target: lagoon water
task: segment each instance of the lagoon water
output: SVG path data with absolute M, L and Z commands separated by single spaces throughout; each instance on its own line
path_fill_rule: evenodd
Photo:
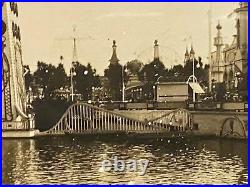
M 33 139 L 6 139 L 2 140 L 2 179 L 4 184 L 112 184 L 190 184 L 238 184 L 247 183 L 248 179 L 247 150 L 247 142 L 236 140 L 208 139 L 185 139 L 181 138 L 177 139 L 166 139 L 135 141 L 131 141 L 127 139 L 112 138 L 103 140 L 71 137 L 42 137 Z M 149 164 L 145 175 L 141 176 L 140 171 L 136 172 L 113 172 L 115 171 L 106 172 L 101 169 L 101 162 L 105 159 L 111 159 L 115 156 L 122 160 L 135 159 L 149 159 Z

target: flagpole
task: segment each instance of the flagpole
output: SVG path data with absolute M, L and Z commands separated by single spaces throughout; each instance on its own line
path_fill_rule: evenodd
M 211 35 L 211 29 L 212 23 L 211 19 L 212 15 L 212 5 L 210 2 L 209 6 L 208 17 L 208 24 L 209 40 L 209 53 L 208 51 L 209 55 L 208 53 L 209 70 L 209 76 L 208 74 L 209 78 L 208 76 L 209 80 L 209 92 L 211 92 L 212 88 L 211 89 L 212 85 L 211 74 L 212 69 L 211 58 L 211 50 L 212 46 Z

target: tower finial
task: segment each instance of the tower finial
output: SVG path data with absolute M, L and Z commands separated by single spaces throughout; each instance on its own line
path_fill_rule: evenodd
M 194 55 L 195 53 L 193 48 L 193 44 L 191 44 L 191 46 L 190 55 Z
M 189 56 L 188 47 L 186 46 L 185 58 L 186 57 L 188 57 Z
M 155 46 L 158 46 L 158 40 L 155 40 L 154 42 Z
M 159 49 L 158 40 L 155 40 L 154 43 L 154 60 L 158 60 L 159 58 Z
M 221 30 L 222 28 L 221 24 L 220 26 L 220 21 L 218 19 L 218 25 L 216 27 L 217 30 Z
M 117 41 L 113 40 L 113 47 L 116 47 L 116 42 Z
M 113 40 L 113 46 L 112 44 L 113 51 L 112 55 L 110 60 L 109 60 L 111 64 L 117 64 L 119 61 L 118 57 L 117 59 L 116 49 L 117 45 L 116 47 L 116 42 L 117 41 Z
M 76 31 L 76 25 L 74 25 L 73 28 L 73 57 L 72 62 L 74 63 L 78 61 L 77 47 L 77 43 L 75 42 L 77 42 Z
M 186 45 L 186 50 L 184 60 L 184 64 L 186 64 L 190 58 L 189 51 L 188 52 L 188 47 Z

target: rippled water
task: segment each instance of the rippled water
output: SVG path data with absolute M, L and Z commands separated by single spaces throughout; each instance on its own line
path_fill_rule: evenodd
M 126 139 L 116 139 L 102 140 L 66 137 L 44 137 L 35 139 L 3 140 L 2 161 L 3 165 L 2 170 L 3 183 L 26 184 L 42 184 L 46 183 L 75 184 L 83 183 L 102 184 L 112 183 L 133 184 L 141 184 L 150 183 L 154 184 L 187 183 L 201 183 L 212 184 L 231 183 L 229 184 L 247 183 L 248 179 L 247 152 L 247 143 L 242 141 L 214 139 L 178 139 L 151 141 L 129 141 Z M 145 175 L 141 176 L 139 172 L 103 172 L 100 168 L 101 161 L 111 158 L 116 155 L 119 159 L 147 159 L 150 161 Z

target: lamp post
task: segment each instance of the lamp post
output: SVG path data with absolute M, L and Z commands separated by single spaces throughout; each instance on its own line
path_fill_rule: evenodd
M 193 59 L 193 83 L 195 83 L 194 76 L 195 78 L 195 67 L 194 56 Z M 193 101 L 194 103 L 196 99 L 195 96 L 195 91 L 193 89 Z
M 70 69 L 70 78 L 71 92 L 71 100 L 73 103 L 74 99 L 74 90 L 73 77 L 75 74 L 74 70 L 75 68 L 75 62 L 72 62 L 72 67 Z
M 124 72 L 128 72 L 127 71 L 126 67 L 124 70 L 124 65 L 122 65 L 122 102 L 125 102 L 125 83 L 124 76 Z
M 154 84 L 153 89 L 153 101 L 157 100 L 156 99 L 156 93 L 155 89 L 156 91 L 156 86 Z
M 74 93 L 73 80 L 73 66 L 70 70 L 70 76 L 71 90 L 71 100 L 73 103 L 74 99 Z

